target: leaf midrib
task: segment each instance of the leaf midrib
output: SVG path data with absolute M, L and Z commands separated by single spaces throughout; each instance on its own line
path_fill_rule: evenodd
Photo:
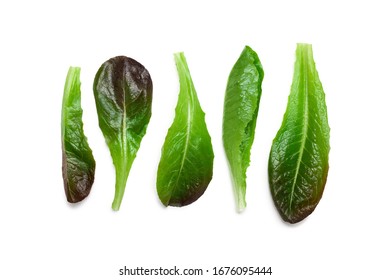
M 290 199 L 289 204 L 289 210 L 291 211 L 294 194 L 299 173 L 302 161 L 303 154 L 307 139 L 308 125 L 308 76 L 307 71 L 305 68 L 307 67 L 306 63 L 307 63 L 305 59 L 303 59 L 304 77 L 303 75 L 304 93 L 304 100 L 303 121 L 303 129 L 302 134 L 301 143 L 298 156 L 298 164 L 294 175 L 294 179 L 291 191 Z
M 169 202 L 178 185 L 179 179 L 181 178 L 181 174 L 183 170 L 184 164 L 187 157 L 188 148 L 189 144 L 191 131 L 192 127 L 192 123 L 193 111 L 192 102 L 188 102 L 187 107 L 187 123 L 186 134 L 185 145 L 182 158 L 181 160 L 180 167 L 176 180 L 171 193 L 170 192 L 170 197 L 168 201 Z
M 123 90 L 123 104 L 122 102 L 123 109 L 122 128 L 122 169 L 122 177 L 126 172 L 126 167 L 127 157 L 127 135 L 126 131 L 127 123 L 126 118 L 127 120 L 126 109 L 126 87 L 125 82 L 122 86 Z M 123 81 L 125 81 L 125 77 L 123 77 Z
M 182 158 L 179 172 L 178 177 L 176 181 L 176 186 L 181 174 L 184 164 L 187 154 L 190 137 L 191 130 L 192 126 L 192 121 L 191 123 L 192 117 L 192 108 L 190 103 L 188 103 L 187 107 L 188 111 L 187 116 L 187 124 L 186 135 L 185 146 L 183 154 L 183 158 Z

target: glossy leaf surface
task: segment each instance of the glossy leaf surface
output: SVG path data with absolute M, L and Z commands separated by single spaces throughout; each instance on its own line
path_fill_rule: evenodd
M 229 164 L 233 179 L 233 187 L 238 211 L 244 210 L 246 206 L 246 202 L 245 198 L 246 192 L 246 171 L 250 163 L 250 151 L 254 139 L 256 123 L 261 95 L 262 90 L 261 86 L 264 74 L 262 66 L 256 53 L 250 47 L 246 46 L 234 66 L 230 73 L 225 94 L 223 122 L 223 140 L 225 151 Z
M 83 131 L 81 100 L 80 68 L 76 67 L 70 67 L 68 72 L 64 89 L 62 108 L 61 128 L 62 148 L 62 168 L 65 192 L 68 202 L 75 203 L 80 201 L 89 195 L 94 180 L 95 166 L 95 161 L 93 155 Z
M 214 156 L 210 136 L 207 129 L 205 121 L 205 115 L 201 108 L 190 74 L 186 60 L 183 53 L 175 53 L 175 58 L 180 84 L 180 90 L 173 123 L 169 129 L 162 149 L 162 153 L 158 169 L 157 180 L 157 189 L 160 200 L 166 206 L 182 206 L 187 205 L 195 201 L 203 194 L 212 178 L 213 170 L 213 160 Z
M 110 59 L 103 64 L 98 71 L 95 77 L 94 84 L 94 93 L 99 121 L 99 125 L 104 136 L 112 157 L 116 172 L 115 196 L 112 205 L 113 210 L 119 210 L 124 193 L 128 176 L 142 139 L 145 134 L 151 116 L 152 96 L 152 81 L 149 73 L 143 65 L 130 58 L 122 56 L 118 56 Z
M 325 96 L 315 65 L 311 44 L 297 44 L 296 58 L 293 81 L 287 107 L 282 124 L 273 142 L 269 160 L 269 183 L 274 202 L 282 218 L 287 222 L 294 223 L 301 221 L 313 212 L 322 197 L 328 173 L 328 157 L 330 149 L 329 140 L 330 129 L 328 123 Z

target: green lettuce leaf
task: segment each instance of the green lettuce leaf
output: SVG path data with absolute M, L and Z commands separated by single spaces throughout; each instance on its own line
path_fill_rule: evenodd
M 210 136 L 207 129 L 205 121 L 205 115 L 201 108 L 190 74 L 186 60 L 183 53 L 177 53 L 174 55 L 179 76 L 180 86 L 180 90 L 173 123 L 169 129 L 162 149 L 162 153 L 157 174 L 157 192 L 162 203 L 166 206 L 182 206 L 187 205 L 197 200 L 205 191 L 212 178 L 213 170 L 213 160 L 214 156 Z
M 151 116 L 152 94 L 152 81 L 149 73 L 143 65 L 130 58 L 122 56 L 118 56 L 110 59 L 101 65 L 95 77 L 94 84 L 94 93 L 100 128 L 104 136 L 112 157 L 116 172 L 115 196 L 112 205 L 112 210 L 119 210 L 124 193 L 128 176 L 142 139 L 145 134 Z
M 73 203 L 79 202 L 89 195 L 92 186 L 94 181 L 95 167 L 95 161 L 93 155 L 83 131 L 82 113 L 83 113 L 81 106 L 80 71 L 80 67 L 69 67 L 64 89 L 62 107 L 61 130 L 62 152 L 62 169 L 65 192 L 68 202 Z
M 297 44 L 296 58 L 293 81 L 287 107 L 282 124 L 273 142 L 269 159 L 269 178 L 270 188 L 274 202 L 282 218 L 289 223 L 296 223 L 302 220 L 312 213 L 321 199 L 326 182 L 329 166 L 328 162 L 330 130 L 328 123 L 325 96 L 316 68 L 312 51 L 312 46 L 308 44 Z
M 262 66 L 256 53 L 250 47 L 246 46 L 234 66 L 230 73 L 225 94 L 223 122 L 223 140 L 225 151 L 229 164 L 233 179 L 234 186 L 233 186 L 237 209 L 239 211 L 243 211 L 246 206 L 246 202 L 245 198 L 246 192 L 246 171 L 250 163 L 250 151 L 254 139 L 256 123 L 262 90 L 261 86 L 264 74 Z

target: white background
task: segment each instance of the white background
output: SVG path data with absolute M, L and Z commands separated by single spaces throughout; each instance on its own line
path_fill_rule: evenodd
M 138 1 L 2 1 L 0 5 L 0 125 L 0 279 L 223 279 L 389 279 L 390 231 L 389 227 L 390 121 L 390 43 L 389 39 L 390 11 L 385 1 Z M 280 126 L 286 105 L 292 79 L 296 42 L 312 43 L 318 71 L 325 90 L 331 134 L 330 170 L 323 198 L 312 215 L 294 227 L 282 221 L 272 203 L 267 180 L 267 162 L 272 140 Z M 139 61 L 149 70 L 154 84 L 152 118 L 129 176 L 125 196 L 119 213 L 110 209 L 114 193 L 114 167 L 98 125 L 92 90 L 93 76 L 104 61 L 116 55 L 127 55 Z M 181 208 L 163 208 L 155 190 L 156 172 L 165 135 L 173 119 L 178 90 L 178 80 L 172 53 L 184 50 L 201 104 L 204 110 L 215 153 L 214 177 L 204 195 L 192 205 Z M 264 67 L 265 75 L 251 163 L 248 170 L 247 209 L 243 214 L 236 214 L 230 177 L 222 145 L 221 134 L 224 92 L 229 72 L 246 44 L 257 52 Z M 70 65 L 81 67 L 83 117 L 85 130 L 97 163 L 95 183 L 89 197 L 74 207 L 66 202 L 62 182 L 60 126 L 62 94 L 67 70 Z M 117 274 L 124 265 L 131 268 L 177 267 L 210 269 L 209 277 L 124 277 Z M 272 276 L 210 276 L 213 266 L 272 266 Z

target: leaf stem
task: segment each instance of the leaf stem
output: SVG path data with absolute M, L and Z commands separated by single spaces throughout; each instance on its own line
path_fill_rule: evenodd
M 239 213 L 243 212 L 245 210 L 246 206 L 246 198 L 245 200 L 246 192 L 246 184 L 239 181 L 238 178 L 240 176 L 234 176 L 234 195 L 236 202 L 236 211 Z
M 115 194 L 114 199 L 112 203 L 112 208 L 114 211 L 118 211 L 120 208 L 121 204 L 124 194 L 127 180 L 127 176 L 123 176 L 123 174 L 118 174 L 117 177 L 115 188 Z

